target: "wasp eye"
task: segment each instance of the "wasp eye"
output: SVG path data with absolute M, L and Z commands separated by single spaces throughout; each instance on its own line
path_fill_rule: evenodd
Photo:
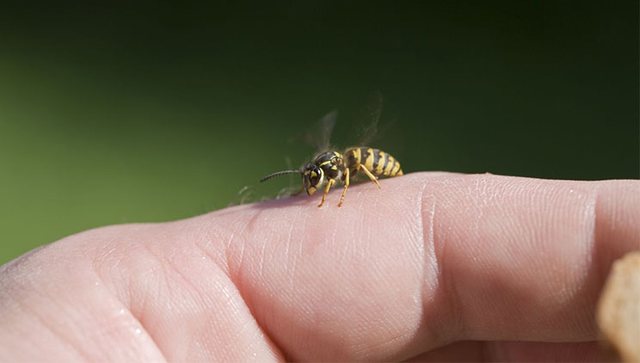
M 310 174 L 309 179 L 312 185 L 313 185 L 317 184 L 318 178 L 319 180 L 319 175 L 314 171 L 313 170 Z
M 315 186 L 322 182 L 323 174 L 323 170 L 315 165 L 311 165 L 309 168 L 308 173 L 306 174 L 310 185 Z

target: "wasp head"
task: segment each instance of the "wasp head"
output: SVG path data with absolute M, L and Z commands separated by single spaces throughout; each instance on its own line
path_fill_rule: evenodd
M 324 181 L 324 173 L 322 169 L 316 165 L 311 163 L 309 163 L 304 166 L 303 171 L 303 186 L 308 195 L 310 196 L 314 194 Z

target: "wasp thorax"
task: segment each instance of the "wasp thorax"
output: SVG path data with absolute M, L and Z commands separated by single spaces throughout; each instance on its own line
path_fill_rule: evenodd
M 313 195 L 324 181 L 324 173 L 322 169 L 316 165 L 310 163 L 306 164 L 303 170 L 303 184 L 304 188 L 308 195 Z

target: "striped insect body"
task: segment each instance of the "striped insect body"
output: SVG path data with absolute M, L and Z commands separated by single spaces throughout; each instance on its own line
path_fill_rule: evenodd
M 378 178 L 385 177 L 394 177 L 404 175 L 400 164 L 393 156 L 379 149 L 362 146 L 351 147 L 341 152 L 337 151 L 329 146 L 329 138 L 336 121 L 337 112 L 333 111 L 324 116 L 317 125 L 317 129 L 308 135 L 307 139 L 320 152 L 310 161 L 297 170 L 287 170 L 279 171 L 263 177 L 260 181 L 265 181 L 277 176 L 289 174 L 299 174 L 302 178 L 302 185 L 307 194 L 312 195 L 321 188 L 323 192 L 318 208 L 322 206 L 331 188 L 341 183 L 343 187 L 338 206 L 342 206 L 346 193 L 353 178 L 361 174 L 365 175 L 380 189 Z M 366 137 L 371 138 L 377 129 L 377 125 L 381 112 L 381 96 L 377 95 L 375 109 L 372 113 L 373 119 L 368 127 L 363 127 Z
M 323 205 L 327 195 L 332 187 L 339 183 L 344 185 L 338 206 L 342 206 L 351 181 L 359 173 L 363 173 L 380 189 L 378 178 L 383 177 L 393 177 L 403 175 L 400 163 L 391 155 L 381 150 L 368 147 L 350 147 L 342 153 L 335 151 L 326 151 L 319 154 L 310 162 L 306 164 L 299 170 L 286 170 L 277 172 L 264 177 L 261 182 L 280 175 L 298 173 L 302 175 L 303 188 L 308 195 L 312 195 L 319 189 L 323 188 L 323 195 L 318 207 Z

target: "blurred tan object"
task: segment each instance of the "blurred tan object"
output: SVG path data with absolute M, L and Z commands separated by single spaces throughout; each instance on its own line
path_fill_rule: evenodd
M 623 362 L 640 362 L 640 251 L 629 253 L 615 262 L 602 293 L 599 304 L 597 319 L 601 331 L 609 343 L 616 351 Z

